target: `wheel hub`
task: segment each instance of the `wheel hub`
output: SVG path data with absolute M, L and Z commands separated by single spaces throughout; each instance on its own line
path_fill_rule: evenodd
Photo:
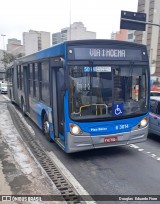
M 44 123 L 44 130 L 45 134 L 48 134 L 49 132 L 49 123 L 50 122 L 46 121 Z

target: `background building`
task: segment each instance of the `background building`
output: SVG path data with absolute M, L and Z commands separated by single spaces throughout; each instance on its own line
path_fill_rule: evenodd
M 6 74 L 5 70 L 0 70 L 0 81 L 5 81 L 6 75 Z
M 5 78 L 5 69 L 4 65 L 1 60 L 3 58 L 4 54 L 4 50 L 0 50 L 0 81 L 4 80 Z
M 135 41 L 135 33 L 134 35 L 135 31 L 123 29 L 119 29 L 121 30 L 117 32 L 112 32 L 111 35 L 111 39 L 116 40 L 128 41 L 133 42 Z
M 44 49 L 50 47 L 50 34 L 49 32 L 41 31 L 35 31 L 31 30 L 28 32 L 24 32 L 23 35 L 23 43 L 24 47 L 25 55 L 28 55 L 38 51 L 42 49 Z
M 2 59 L 4 55 L 4 50 L 0 50 L 0 72 L 2 70 L 3 72 L 4 68 L 5 70 L 4 65 L 1 60 L 2 60 Z
M 127 30 L 123 29 L 122 29 L 119 31 L 111 34 L 111 39 L 116 40 L 121 40 L 126 41 L 127 39 Z
M 160 27 L 152 25 L 146 25 L 146 31 L 136 31 L 135 33 L 136 37 L 135 40 L 136 42 L 141 43 L 147 45 L 148 55 L 149 53 L 150 64 L 151 74 L 155 75 L 160 76 Z M 139 0 L 138 3 L 138 12 L 143 12 L 147 14 L 147 18 L 146 21 L 151 23 L 160 24 L 160 0 Z
M 19 57 L 24 55 L 24 47 L 25 46 L 21 45 L 21 41 L 14 38 L 12 39 L 8 39 L 7 49 L 7 53 L 8 52 L 14 55 L 15 56 Z
M 127 37 L 127 41 L 131 42 L 135 42 L 135 31 L 133 30 L 128 30 Z
M 88 31 L 87 30 L 85 26 L 84 28 L 84 24 L 81 22 L 76 22 L 72 24 L 70 25 L 72 26 L 65 28 L 61 29 L 61 32 L 53 33 L 52 36 L 52 43 L 53 45 L 58 43 L 70 40 L 74 40 L 89 39 L 96 39 L 96 32 Z

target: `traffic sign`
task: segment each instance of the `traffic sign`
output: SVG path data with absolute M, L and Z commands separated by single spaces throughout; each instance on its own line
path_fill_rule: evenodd
M 146 13 L 133 12 L 127 11 L 122 10 L 121 12 L 121 16 L 120 27 L 121 29 L 136 30 L 145 31 L 146 29 Z

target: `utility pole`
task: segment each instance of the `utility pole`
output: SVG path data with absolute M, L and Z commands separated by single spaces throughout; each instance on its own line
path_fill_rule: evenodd
M 157 24 L 148 22 L 144 22 L 136 20 L 130 19 L 121 18 L 121 20 L 125 21 L 129 23 L 137 23 L 143 25 L 147 24 L 150 25 L 156 26 L 160 27 L 160 24 Z
M 69 13 L 69 25 L 70 23 L 69 30 L 70 28 L 69 38 L 71 41 L 71 0 L 70 0 L 70 4 Z
M 5 34 L 1 34 L 1 35 L 3 38 L 3 50 L 5 50 L 5 43 L 4 38 L 6 35 Z

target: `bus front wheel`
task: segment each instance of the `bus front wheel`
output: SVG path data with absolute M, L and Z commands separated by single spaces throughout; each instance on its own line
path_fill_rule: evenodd
M 47 139 L 47 140 L 51 141 L 50 134 L 49 123 L 48 118 L 46 112 L 43 117 L 42 126 L 42 130 L 44 134 Z
M 23 98 L 21 100 L 21 108 L 24 116 L 26 116 L 26 112 L 25 105 Z

